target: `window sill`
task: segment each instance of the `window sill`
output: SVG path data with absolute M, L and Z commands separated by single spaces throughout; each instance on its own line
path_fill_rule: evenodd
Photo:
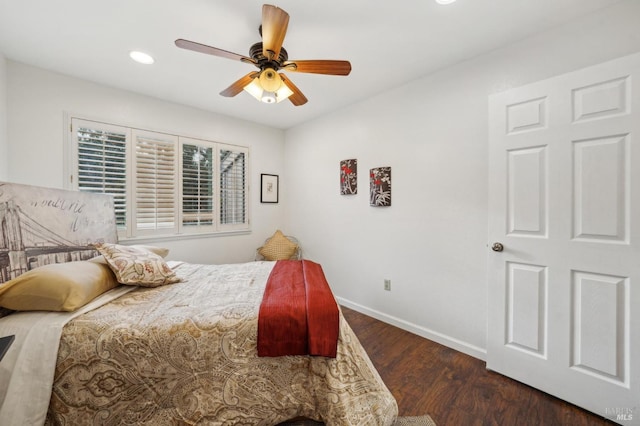
M 126 244 L 142 244 L 166 241 L 188 240 L 195 239 L 210 238 L 225 237 L 239 235 L 246 235 L 251 234 L 251 230 L 247 229 L 243 230 L 222 231 L 209 233 L 179 234 L 171 235 L 152 235 L 140 237 L 126 238 L 118 238 L 119 243 Z

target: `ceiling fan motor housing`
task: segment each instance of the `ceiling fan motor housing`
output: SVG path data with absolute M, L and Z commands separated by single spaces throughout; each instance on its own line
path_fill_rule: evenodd
M 269 58 L 265 57 L 263 53 L 263 42 L 258 42 L 251 46 L 249 53 L 250 57 L 256 61 L 258 67 L 262 70 L 268 68 L 272 68 L 276 70 L 276 71 L 282 68 L 282 64 L 288 60 L 288 56 L 287 51 L 283 48 L 281 48 L 277 59 L 269 60 Z

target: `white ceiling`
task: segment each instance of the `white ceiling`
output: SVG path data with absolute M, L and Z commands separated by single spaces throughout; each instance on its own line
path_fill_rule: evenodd
M 288 73 L 289 77 L 310 100 L 306 105 L 295 107 L 288 101 L 275 105 L 262 104 L 243 91 L 234 98 L 221 97 L 218 93 L 254 68 L 248 64 L 180 49 L 174 46 L 174 39 L 184 38 L 247 56 L 249 47 L 259 40 L 262 0 L 0 0 L 0 50 L 6 58 L 81 78 L 226 115 L 285 129 L 467 59 L 561 24 L 576 17 L 616 3 L 621 0 L 460 0 L 448 6 L 437 5 L 435 0 L 328 0 L 318 1 L 282 0 L 275 4 L 290 13 L 290 21 L 284 44 L 290 59 L 347 59 L 354 69 L 348 77 Z M 156 64 L 149 66 L 136 64 L 127 57 L 130 50 L 144 50 L 156 58 Z

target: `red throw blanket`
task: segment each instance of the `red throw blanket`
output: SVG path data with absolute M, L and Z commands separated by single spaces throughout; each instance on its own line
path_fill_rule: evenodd
M 277 262 L 268 279 L 258 317 L 258 356 L 311 355 L 330 357 L 336 357 L 339 328 L 339 310 L 320 265 L 308 260 L 283 260 Z

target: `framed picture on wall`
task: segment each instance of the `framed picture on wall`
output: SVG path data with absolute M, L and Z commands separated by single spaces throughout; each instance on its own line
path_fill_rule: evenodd
M 270 174 L 261 174 L 261 203 L 278 203 L 279 189 L 279 176 Z

